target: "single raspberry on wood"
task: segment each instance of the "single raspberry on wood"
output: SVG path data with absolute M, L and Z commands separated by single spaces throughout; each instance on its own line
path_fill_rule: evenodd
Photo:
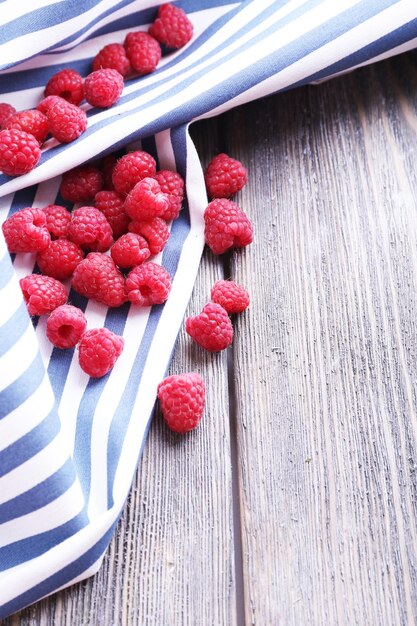
M 154 177 L 159 184 L 162 192 L 167 195 L 168 203 L 168 208 L 159 216 L 163 219 L 169 221 L 177 218 L 181 209 L 184 195 L 184 180 L 177 172 L 166 170 L 161 170 L 156 173 Z
M 84 98 L 84 79 L 75 69 L 67 68 L 59 71 L 50 78 L 46 85 L 44 92 L 45 97 L 52 96 L 58 96 L 75 105 L 79 105 Z
M 47 136 L 49 131 L 49 126 L 47 118 L 43 113 L 36 109 L 30 110 L 15 113 L 8 118 L 4 124 L 4 128 L 9 129 L 15 129 L 24 131 L 34 136 L 40 145 L 43 143 Z
M 159 216 L 167 210 L 168 206 L 168 199 L 166 195 L 162 193 L 159 183 L 153 178 L 144 178 L 134 186 L 127 196 L 124 205 L 125 210 L 131 219 L 136 221 L 151 220 Z
M 156 163 L 154 158 L 148 153 L 144 151 L 138 150 L 129 153 L 121 157 L 117 162 L 114 168 L 112 178 L 113 184 L 116 191 L 122 194 L 128 194 L 139 181 L 147 177 L 153 177 L 156 173 Z
M 205 399 L 205 384 L 201 377 L 198 373 L 193 372 L 177 375 L 173 375 L 166 378 L 159 384 L 157 393 L 164 419 L 169 428 L 177 433 L 185 433 L 195 428 L 201 420 L 204 411 Z
M 130 268 L 139 265 L 148 259 L 150 255 L 150 251 L 146 239 L 134 233 L 128 233 L 121 236 L 113 245 L 110 250 L 110 253 L 116 265 L 121 268 Z
M 76 243 L 85 250 L 101 252 L 108 250 L 113 243 L 112 229 L 102 212 L 95 207 L 85 206 L 77 209 L 72 212 L 71 220 L 67 232 L 68 238 Z
M 125 49 L 122 44 L 112 43 L 104 46 L 97 54 L 93 60 L 92 65 L 93 71 L 104 69 L 112 69 L 116 70 L 124 77 L 125 77 L 132 73 L 132 68 L 129 59 L 127 58 Z
M 3 232 L 7 247 L 10 253 L 25 252 L 38 252 L 45 249 L 49 245 L 51 238 L 47 228 L 47 222 L 45 213 L 40 209 L 28 207 L 16 212 L 6 219 L 2 226 Z
M 158 12 L 158 16 L 148 30 L 149 34 L 152 36 L 167 48 L 172 49 L 178 49 L 184 46 L 192 38 L 193 32 L 193 26 L 186 14 L 181 8 L 169 3 L 166 3 L 159 6 Z
M 102 253 L 92 252 L 76 266 L 71 281 L 71 285 L 75 291 L 87 298 L 91 298 L 110 307 L 117 307 L 125 303 L 127 299 L 126 294 L 125 281 L 124 277 L 118 269 L 111 257 Z
M 9 176 L 17 176 L 25 174 L 32 170 L 37 164 L 41 156 L 41 152 L 37 139 L 32 135 L 24 131 L 16 129 L 5 129 L 0 131 L 0 171 Z
M 243 188 L 247 181 L 247 171 L 241 162 L 230 157 L 226 153 L 221 153 L 214 157 L 207 166 L 204 176 L 209 198 L 229 198 Z
M 160 45 L 156 39 L 147 33 L 142 31 L 128 33 L 124 42 L 124 47 L 128 58 L 134 71 L 140 75 L 145 75 L 154 71 L 159 63 L 162 54 Z
M 93 72 L 86 77 L 84 87 L 85 99 L 91 106 L 99 108 L 106 108 L 110 107 L 118 101 L 122 93 L 124 86 L 123 76 L 116 69 L 100 69 Z
M 59 306 L 66 303 L 67 297 L 67 293 L 63 284 L 54 278 L 37 274 L 30 274 L 19 281 L 20 285 L 28 311 L 31 316 L 36 316 L 49 313 Z
M 60 143 L 70 143 L 79 137 L 87 129 L 87 117 L 85 111 L 62 98 L 58 96 L 49 96 L 54 99 L 46 106 L 42 107 L 48 119 L 49 127 L 51 133 Z M 38 110 L 41 110 L 40 105 L 37 106 Z
M 53 240 L 61 237 L 66 237 L 69 224 L 71 220 L 71 213 L 64 207 L 60 205 L 48 205 L 42 209 L 46 217 L 46 226 Z
M 85 202 L 93 199 L 98 192 L 102 189 L 103 183 L 103 179 L 101 171 L 96 167 L 92 165 L 85 165 L 76 167 L 64 173 L 62 179 L 60 186 L 60 192 L 63 198 L 73 203 Z
M 204 214 L 205 228 L 205 241 L 215 255 L 224 254 L 228 249 L 245 247 L 252 242 L 253 234 L 252 226 L 250 221 L 246 215 L 237 204 L 232 201 L 225 199 L 215 199 L 207 207 Z
M 127 232 L 130 219 L 124 209 L 124 196 L 115 191 L 99 191 L 94 198 L 94 204 L 98 210 L 100 210 L 106 218 L 112 228 L 113 236 L 115 240 L 119 237 Z
M 213 286 L 211 292 L 211 300 L 216 303 L 219 304 L 230 314 L 242 312 L 249 306 L 250 298 L 248 291 L 241 285 L 233 281 L 227 280 L 218 280 Z
M 83 260 L 84 254 L 81 248 L 75 243 L 64 238 L 62 238 L 51 241 L 47 248 L 37 253 L 37 263 L 40 270 L 43 274 L 54 277 L 59 280 L 64 280 L 70 278 L 77 265 Z
M 79 363 L 84 372 L 93 378 L 98 378 L 104 376 L 112 369 L 123 350 L 124 344 L 124 339 L 106 328 L 97 328 L 85 332 L 82 336 L 78 347 L 79 353 Z
M 170 232 L 167 224 L 162 218 L 156 218 L 149 221 L 131 221 L 128 227 L 130 232 L 136 233 L 144 237 L 148 244 L 151 255 L 159 254 L 164 248 L 170 236 Z
M 226 348 L 232 343 L 233 337 L 233 328 L 229 317 L 226 310 L 218 304 L 211 302 L 204 306 L 202 312 L 198 315 L 189 317 L 186 321 L 186 331 L 196 343 L 205 349 L 211 352 L 215 352 L 220 351 Z
M 170 275 L 164 267 L 152 262 L 147 262 L 132 269 L 126 279 L 126 286 L 127 296 L 130 301 L 140 306 L 151 306 L 157 304 L 161 304 L 167 300 L 171 287 Z
M 0 103 L 0 131 L 4 126 L 4 124 L 10 116 L 17 112 L 16 111 L 15 107 L 7 103 Z
M 81 337 L 86 330 L 87 322 L 86 318 L 82 310 L 72 305 L 63 304 L 52 311 L 47 320 L 46 327 L 46 335 L 49 340 L 56 347 L 63 349 L 72 348 L 80 341 Z

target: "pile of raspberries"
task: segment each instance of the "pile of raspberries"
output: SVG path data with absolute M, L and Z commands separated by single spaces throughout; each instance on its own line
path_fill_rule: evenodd
M 163 54 L 179 49 L 189 42 L 193 34 L 193 25 L 183 10 L 169 3 L 160 6 L 156 18 L 146 31 L 132 31 L 127 34 L 123 43 L 112 43 L 103 47 L 94 58 L 92 64 L 92 72 L 84 79 L 76 70 L 69 68 L 61 70 L 52 76 L 45 87 L 44 98 L 34 109 L 17 112 L 15 108 L 8 103 L 0 103 L 0 171 L 9 176 L 19 176 L 30 172 L 38 163 L 41 156 L 41 147 L 49 136 L 61 143 L 69 143 L 77 139 L 87 128 L 87 114 L 80 106 L 84 100 L 94 108 L 108 108 L 115 104 L 121 96 L 126 78 L 143 76 L 152 72 L 157 68 Z

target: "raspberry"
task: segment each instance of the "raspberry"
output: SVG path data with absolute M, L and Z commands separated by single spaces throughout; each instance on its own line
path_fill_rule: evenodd
M 10 253 L 21 252 L 38 252 L 45 249 L 49 245 L 51 238 L 48 231 L 45 213 L 40 209 L 28 207 L 20 210 L 6 219 L 2 226 L 4 236 L 8 249 Z
M 226 153 L 221 153 L 214 157 L 208 165 L 204 174 L 207 190 L 210 198 L 229 198 L 243 188 L 247 181 L 247 171 L 241 162 L 230 157 Z
M 104 376 L 112 369 L 123 350 L 124 344 L 124 339 L 106 328 L 98 328 L 86 331 L 83 335 L 79 344 L 79 362 L 82 369 L 92 378 L 98 378 Z
M 203 414 L 205 401 L 205 384 L 199 374 L 193 372 L 179 375 L 173 375 L 166 378 L 158 385 L 158 397 L 164 419 L 170 429 L 178 433 L 185 433 L 195 428 L 201 420 Z
M 16 113 L 16 108 L 11 105 L 7 103 L 0 103 L 0 129 L 4 128 L 4 124 L 10 116 Z
M 91 106 L 99 108 L 106 108 L 111 106 L 119 100 L 124 87 L 124 82 L 123 77 L 116 69 L 100 69 L 93 72 L 86 77 L 84 86 L 85 98 Z
M 169 237 L 170 232 L 166 223 L 162 218 L 156 218 L 150 221 L 139 221 L 141 222 L 134 221 L 130 222 L 129 227 L 128 226 L 130 232 L 136 233 L 144 237 L 147 241 L 151 255 L 159 254 L 163 249 Z
M 37 274 L 30 274 L 19 281 L 20 285 L 28 311 L 31 316 L 35 316 L 49 313 L 59 306 L 66 303 L 67 297 L 67 293 L 63 284 L 54 278 Z
M 116 157 L 112 154 L 110 154 L 105 157 L 101 160 L 100 168 L 102 172 L 103 180 L 103 190 L 114 190 L 114 187 L 112 179 L 113 171 L 117 161 Z
M 130 268 L 139 265 L 148 259 L 150 255 L 148 244 L 144 238 L 134 233 L 127 233 L 119 238 L 113 245 L 110 250 L 111 255 L 116 265 L 122 268 Z
M 81 75 L 75 70 L 70 68 L 66 68 L 58 72 L 51 77 L 47 83 L 44 92 L 45 97 L 52 96 L 59 96 L 74 105 L 79 105 L 84 97 L 84 81 Z
M 124 207 L 126 212 L 133 220 L 142 221 L 151 220 L 167 210 L 168 206 L 168 200 L 166 195 L 162 193 L 158 182 L 152 178 L 145 178 L 137 183 L 127 196 L 125 202 Z
M 59 96 L 50 96 L 55 100 L 51 100 L 48 106 L 43 107 L 48 120 L 51 134 L 61 143 L 70 143 L 76 139 L 86 130 L 87 124 L 87 117 L 85 112 L 77 106 L 72 104 Z
M 129 59 L 127 58 L 125 49 L 122 44 L 114 43 L 105 46 L 101 49 L 93 60 L 92 65 L 93 71 L 104 69 L 112 69 L 116 70 L 124 77 L 128 76 L 132 71 Z
M 226 348 L 232 343 L 233 337 L 233 328 L 229 317 L 225 309 L 217 303 L 207 303 L 204 307 L 201 313 L 198 315 L 190 317 L 186 320 L 186 332 L 191 336 L 194 341 L 205 349 L 211 352 L 215 352 L 220 351 Z
M 225 199 L 215 199 L 207 207 L 204 214 L 205 226 L 205 241 L 215 255 L 221 254 L 232 248 L 237 248 L 244 247 L 252 242 L 253 231 L 251 223 L 248 218 L 238 205 L 232 201 Z
M 134 71 L 140 75 L 149 74 L 155 70 L 160 60 L 162 55 L 160 46 L 157 40 L 147 33 L 142 31 L 128 33 L 125 39 L 124 44 L 127 56 Z
M 73 211 L 70 224 L 68 226 L 68 238 L 78 244 L 83 249 L 92 251 L 103 252 L 109 249 L 113 242 L 112 230 L 104 215 L 96 207 L 86 206 L 77 209 Z
M 54 104 L 61 101 L 62 97 L 61 99 L 59 96 L 49 96 L 40 101 L 42 102 L 37 105 L 36 109 L 46 115 L 50 107 Z
M 145 151 L 135 151 L 125 155 L 118 160 L 114 168 L 112 178 L 115 190 L 122 194 L 128 194 L 139 181 L 146 177 L 153 177 L 156 172 L 156 163 L 153 157 Z
M 127 296 L 130 301 L 141 306 L 149 306 L 157 304 L 161 304 L 167 300 L 171 287 L 171 282 L 169 273 L 162 266 L 152 262 L 147 262 L 142 265 L 134 267 L 127 276 L 126 283 Z
M 166 220 L 172 220 L 177 218 L 181 209 L 184 192 L 184 182 L 181 176 L 176 172 L 165 170 L 161 170 L 155 174 L 154 178 L 156 179 L 160 186 L 162 192 L 167 195 L 168 201 L 168 209 L 159 216 Z
M 97 209 L 101 211 L 109 223 L 112 229 L 114 239 L 116 239 L 127 232 L 130 219 L 124 209 L 124 196 L 114 191 L 99 191 L 94 198 L 94 203 Z
M 9 129 L 15 129 L 24 131 L 34 136 L 40 145 L 42 144 L 48 135 L 49 129 L 48 121 L 45 115 L 38 110 L 34 109 L 15 113 L 9 117 L 4 124 L 4 128 Z
M 72 348 L 80 341 L 81 337 L 86 330 L 87 322 L 86 318 L 82 310 L 77 307 L 67 304 L 63 304 L 52 311 L 46 322 L 46 335 L 53 345 L 61 349 Z
M 16 129 L 5 129 L 0 131 L 0 170 L 5 174 L 11 176 L 16 176 L 25 174 L 33 169 L 37 164 L 40 158 L 41 154 L 38 142 L 34 136 L 26 132 Z
M 91 165 L 86 165 L 73 168 L 65 173 L 63 175 L 60 187 L 60 192 L 63 198 L 73 203 L 84 202 L 88 200 L 92 200 L 96 194 L 101 190 L 103 183 L 102 175 L 98 168 Z
M 48 205 L 42 209 L 46 217 L 46 226 L 53 240 L 61 237 L 66 237 L 68 226 L 71 220 L 71 214 L 65 207 L 58 205 Z
M 83 252 L 77 244 L 66 239 L 63 238 L 52 241 L 46 249 L 38 253 L 37 258 L 38 267 L 43 274 L 50 276 L 59 280 L 64 280 L 70 277 L 78 264 L 83 260 L 84 256 Z
M 110 256 L 96 252 L 90 252 L 87 257 L 78 264 L 74 271 L 71 282 L 72 287 L 80 294 L 88 298 L 92 298 L 110 307 L 118 307 L 126 301 L 125 279 L 114 263 Z
M 192 38 L 193 32 L 193 26 L 184 11 L 180 8 L 169 3 L 159 5 L 158 16 L 148 30 L 151 35 L 162 44 L 168 48 L 173 49 L 178 49 L 182 47 Z
M 249 294 L 245 288 L 233 281 L 225 280 L 218 280 L 213 286 L 211 292 L 211 300 L 220 305 L 230 314 L 242 312 L 249 306 L 250 300 Z

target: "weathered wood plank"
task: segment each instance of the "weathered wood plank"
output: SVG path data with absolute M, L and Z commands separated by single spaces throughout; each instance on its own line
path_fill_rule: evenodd
M 416 222 L 417 186 L 417 90 L 415 56 L 411 55 L 367 68 L 325 84 L 284 94 L 235 110 L 224 117 L 229 153 L 248 164 L 250 180 L 240 202 L 255 222 L 255 240 L 251 248 L 231 258 L 231 277 L 247 285 L 252 293 L 252 308 L 236 321 L 234 352 L 246 625 L 345 624 L 411 624 L 417 619 L 416 552 L 417 548 L 416 499 L 417 437 L 416 407 L 417 231 Z

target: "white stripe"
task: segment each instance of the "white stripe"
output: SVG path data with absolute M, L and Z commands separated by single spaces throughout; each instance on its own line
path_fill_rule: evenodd
M 0 369 L 1 373 L 0 380 L 0 392 L 20 377 L 28 368 L 32 363 L 38 353 L 38 344 L 30 322 L 25 331 L 4 355 L 0 357 Z
M 0 329 L 17 311 L 21 305 L 23 300 L 22 293 L 19 284 L 16 279 L 16 277 L 12 277 L 4 287 L 0 291 Z
M 0 25 L 3 26 L 18 18 L 26 16 L 28 10 L 33 11 L 50 5 L 52 0 L 31 0 L 29 7 L 15 0 L 9 0 L 1 4 L 0 9 Z M 54 3 L 60 3 L 65 2 L 65 0 L 54 0 Z

